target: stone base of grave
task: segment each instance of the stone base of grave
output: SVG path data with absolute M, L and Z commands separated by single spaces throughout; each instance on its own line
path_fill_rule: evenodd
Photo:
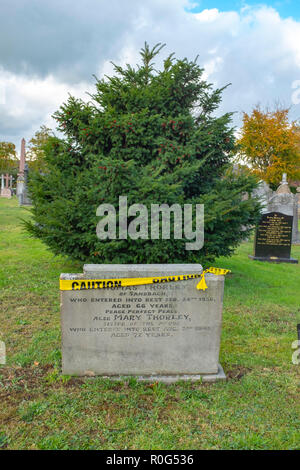
M 0 196 L 2 197 L 9 198 L 9 200 L 12 196 L 12 192 L 11 189 L 7 188 L 5 188 L 1 189 L 1 191 Z
M 102 378 L 107 379 L 114 381 L 127 380 L 131 378 L 135 378 L 139 382 L 149 382 L 153 383 L 158 382 L 166 384 L 172 384 L 181 381 L 188 381 L 193 382 L 200 381 L 204 383 L 213 383 L 217 381 L 225 381 L 227 378 L 224 371 L 220 363 L 218 366 L 218 372 L 214 374 L 197 374 L 189 375 L 191 374 L 169 375 L 162 375 L 140 376 L 102 376 Z
M 21 193 L 18 195 L 19 205 L 22 206 L 27 206 L 32 205 L 32 201 L 30 199 L 27 195 L 26 193 Z
M 282 263 L 287 263 L 298 264 L 298 260 L 294 258 L 279 258 L 271 257 L 273 258 L 267 257 L 257 257 L 250 255 L 248 255 L 249 258 L 253 260 L 261 261 L 265 262 Z

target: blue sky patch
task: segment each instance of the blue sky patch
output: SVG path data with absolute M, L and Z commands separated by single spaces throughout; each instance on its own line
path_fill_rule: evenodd
M 239 11 L 242 7 L 246 5 L 253 6 L 266 5 L 272 7 L 277 10 L 282 18 L 292 17 L 296 20 L 300 20 L 300 0 L 264 0 L 260 1 L 254 0 L 246 0 L 248 1 L 240 0 L 194 0 L 194 3 L 199 4 L 190 11 L 195 12 L 199 12 L 205 9 L 209 9 L 216 8 L 221 11 L 233 11 L 231 10 Z

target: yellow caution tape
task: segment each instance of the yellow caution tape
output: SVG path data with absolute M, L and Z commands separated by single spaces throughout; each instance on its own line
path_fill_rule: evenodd
M 70 280 L 60 279 L 60 290 L 86 290 L 106 288 L 115 288 L 127 286 L 131 286 L 151 284 L 170 282 L 174 282 L 201 278 L 200 282 L 196 285 L 198 290 L 203 290 L 207 289 L 204 275 L 207 273 L 212 273 L 216 275 L 225 275 L 230 271 L 225 269 L 210 267 L 202 272 L 201 274 L 192 274 L 178 275 L 163 277 L 128 278 L 110 279 L 94 279 L 90 280 L 84 279 L 74 279 Z
M 206 290 L 208 287 L 205 280 L 205 273 L 211 273 L 217 275 L 225 275 L 230 272 L 232 272 L 230 270 L 226 269 L 211 267 L 207 269 L 203 271 L 203 272 L 201 275 L 201 279 L 199 283 L 197 284 L 196 288 L 199 290 Z

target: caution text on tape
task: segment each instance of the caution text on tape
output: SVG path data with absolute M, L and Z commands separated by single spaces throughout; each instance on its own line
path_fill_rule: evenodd
M 60 290 L 64 291 L 87 290 L 107 288 L 117 288 L 121 287 L 142 285 L 183 281 L 201 278 L 200 282 L 196 286 L 198 290 L 203 290 L 207 289 L 204 275 L 207 273 L 211 273 L 217 275 L 225 275 L 230 271 L 225 269 L 210 267 L 202 272 L 201 274 L 195 274 L 175 275 L 159 277 L 131 278 L 107 279 L 89 279 L 91 280 L 83 279 L 67 279 L 69 280 L 60 279 Z

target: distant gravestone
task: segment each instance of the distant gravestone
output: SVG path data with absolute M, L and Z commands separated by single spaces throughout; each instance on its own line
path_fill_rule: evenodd
M 206 275 L 207 291 L 200 291 L 196 289 L 202 270 L 201 265 L 153 265 L 84 265 L 84 274 L 61 274 L 61 281 L 71 281 L 71 290 L 61 290 L 62 358 L 63 373 L 74 375 L 96 375 L 113 377 L 136 376 L 140 380 L 171 382 L 178 380 L 194 380 L 213 381 L 226 378 L 219 362 L 220 337 L 221 332 L 224 277 L 211 274 Z M 165 276 L 165 282 L 142 285 L 102 288 L 96 288 L 100 279 L 143 278 Z M 188 280 L 177 282 L 167 282 L 167 276 L 186 275 Z M 187 276 L 192 273 L 198 274 L 198 279 L 192 279 Z
M 288 184 L 287 177 L 286 173 L 283 173 L 281 185 L 277 189 L 275 194 L 270 198 L 268 206 L 269 211 L 276 210 L 283 213 L 288 214 L 293 216 L 292 241 L 292 243 L 296 243 L 300 242 L 299 238 L 298 223 L 298 219 L 297 215 L 298 207 L 297 195 L 294 195 L 291 191 Z
M 268 205 L 269 201 L 273 194 L 272 190 L 266 182 L 262 180 L 263 181 L 260 181 L 257 188 L 252 192 L 252 196 L 257 198 L 262 206 L 263 210 L 267 210 Z
M 278 212 L 270 212 L 263 214 L 256 230 L 254 247 L 254 256 L 249 256 L 252 259 L 261 261 L 299 263 L 296 259 L 290 257 L 291 252 L 292 236 L 293 216 L 288 215 Z
M 290 257 L 292 243 L 297 236 L 294 220 L 295 208 L 295 196 L 291 193 L 287 181 L 286 174 L 283 174 L 282 182 L 278 189 L 269 199 L 266 209 L 263 210 L 263 214 L 256 229 L 254 248 L 254 256 L 248 256 L 252 259 L 262 261 L 298 263 L 298 260 Z
M 297 200 L 297 209 L 298 219 L 300 219 L 300 187 L 297 187 L 296 202 Z
M 5 175 L 1 175 L 1 191 L 0 193 L 1 197 L 10 198 L 12 197 L 12 176 L 7 174 L 4 176 Z
M 21 150 L 19 166 L 19 170 L 17 182 L 17 195 L 19 202 L 19 206 L 26 205 L 31 205 L 31 201 L 28 194 L 28 190 L 27 186 L 28 180 L 28 174 L 29 170 L 25 160 L 26 156 L 25 147 L 25 139 L 23 138 L 21 142 Z
M 295 195 L 291 193 L 287 179 L 287 174 L 283 172 L 281 184 L 275 192 L 271 189 L 265 181 L 260 181 L 258 187 L 253 191 L 252 196 L 257 198 L 261 204 L 263 213 L 275 211 L 286 213 L 290 213 L 292 208 L 293 221 L 292 240 L 292 244 L 300 244 L 300 236 L 298 228 L 298 215 L 299 199 L 298 194 Z
M 22 195 L 24 190 L 25 180 L 24 176 L 25 160 L 25 139 L 23 138 L 21 142 L 21 149 L 19 165 L 19 171 L 17 181 L 17 196 L 19 200 L 20 205 L 21 205 L 22 199 Z

